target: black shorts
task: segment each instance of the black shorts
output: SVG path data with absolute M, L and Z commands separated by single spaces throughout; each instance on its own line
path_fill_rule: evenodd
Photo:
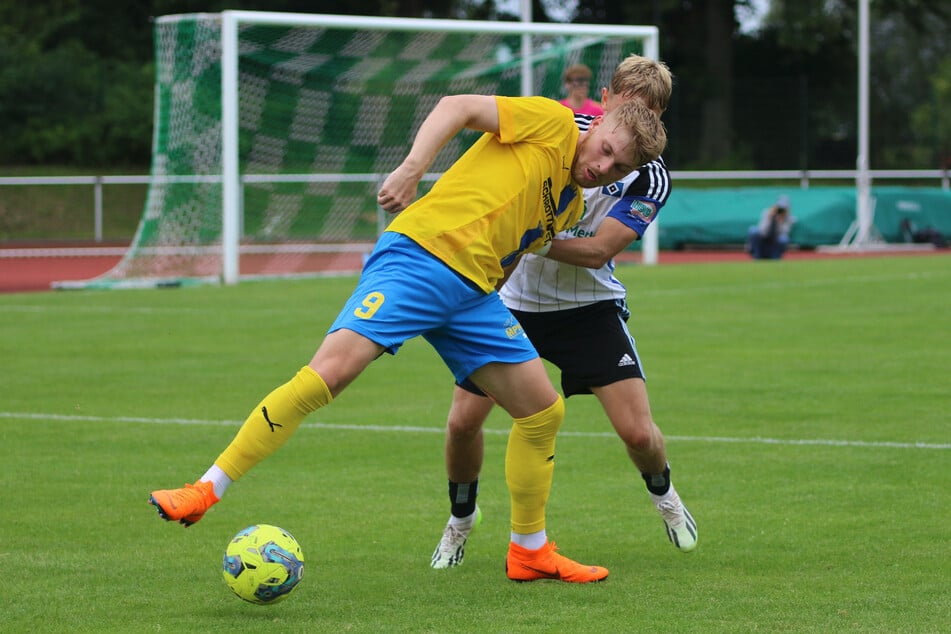
M 541 357 L 558 367 L 561 372 L 561 387 L 566 397 L 576 394 L 591 394 L 591 387 L 599 387 L 630 378 L 645 379 L 634 341 L 626 326 L 628 313 L 623 300 L 607 300 L 578 308 L 549 312 L 527 312 L 512 310 Z M 471 381 L 466 380 L 459 386 L 475 394 L 483 394 Z

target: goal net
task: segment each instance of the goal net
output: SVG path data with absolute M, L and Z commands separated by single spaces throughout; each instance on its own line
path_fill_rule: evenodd
M 127 253 L 113 269 L 93 280 L 55 283 L 56 287 L 121 288 L 236 281 L 250 277 L 307 275 L 357 271 L 387 221 L 374 200 L 381 181 L 406 155 L 419 125 L 442 95 L 465 93 L 562 97 L 561 74 L 566 65 L 580 61 L 593 69 L 593 88 L 607 84 L 617 63 L 631 52 L 657 57 L 657 30 L 653 27 L 611 27 L 595 25 L 487 22 L 230 11 L 158 17 L 155 27 L 156 66 L 151 181 L 141 221 Z M 420 195 L 478 136 L 463 131 L 443 149 L 420 188 Z

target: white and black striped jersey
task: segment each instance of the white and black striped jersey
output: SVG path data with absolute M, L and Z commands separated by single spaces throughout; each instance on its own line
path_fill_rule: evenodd
M 613 259 L 599 269 L 591 269 L 562 263 L 532 254 L 525 254 L 500 292 L 501 299 L 510 309 L 528 312 L 546 312 L 580 307 L 600 301 L 626 298 L 626 289 L 614 275 L 615 264 Z M 670 176 L 663 159 L 659 157 L 619 181 L 603 187 L 584 190 L 586 209 L 581 221 L 573 227 L 558 234 L 557 239 L 593 236 L 605 218 L 612 217 L 634 230 L 640 238 L 668 199 L 671 189 Z M 575 120 L 581 130 L 586 131 L 594 117 L 576 114 Z M 654 209 L 644 204 L 653 203 Z

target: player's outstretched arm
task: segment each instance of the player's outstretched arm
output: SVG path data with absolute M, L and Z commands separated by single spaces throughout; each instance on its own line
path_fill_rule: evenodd
M 465 128 L 498 134 L 499 130 L 498 107 L 494 96 L 480 95 L 453 95 L 442 98 L 420 126 L 409 153 L 402 163 L 385 180 L 378 194 L 378 202 L 387 212 L 396 213 L 406 208 L 416 197 L 417 185 L 443 146 L 460 131 Z

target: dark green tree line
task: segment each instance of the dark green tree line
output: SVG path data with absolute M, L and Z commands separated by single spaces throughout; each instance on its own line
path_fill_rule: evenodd
M 658 25 L 661 35 L 661 55 L 676 75 L 675 92 L 665 120 L 671 135 L 666 157 L 677 169 L 696 168 L 820 169 L 853 167 L 856 153 L 857 115 L 857 0 L 774 0 L 761 30 L 741 34 L 734 11 L 749 0 L 655 0 L 622 3 L 605 0 L 532 0 L 535 21 L 548 21 L 546 6 L 576 7 L 573 22 Z M 341 13 L 340 3 L 323 0 L 224 1 L 156 0 L 129 3 L 116 0 L 44 0 L 27 4 L 19 0 L 0 0 L 0 165 L 57 164 L 84 166 L 147 166 L 150 158 L 154 61 L 152 16 L 229 9 Z M 872 0 L 872 167 L 940 167 L 951 161 L 951 47 L 948 36 L 951 12 L 944 0 Z M 513 20 L 492 0 L 374 0 L 346 5 L 352 14 Z

